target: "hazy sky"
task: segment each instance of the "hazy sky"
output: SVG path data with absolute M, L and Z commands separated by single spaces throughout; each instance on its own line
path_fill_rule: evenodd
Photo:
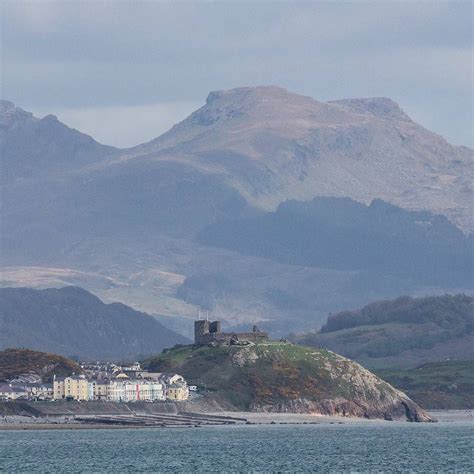
M 2 97 L 40 116 L 53 112 L 65 123 L 92 135 L 101 142 L 118 146 L 130 146 L 156 137 L 203 103 L 209 91 L 247 85 L 275 84 L 320 100 L 354 97 L 387 96 L 398 102 L 412 118 L 456 144 L 472 145 L 472 3 L 468 1 L 340 2 L 232 2 L 84 1 L 66 2 L 3 0 L 1 4 Z

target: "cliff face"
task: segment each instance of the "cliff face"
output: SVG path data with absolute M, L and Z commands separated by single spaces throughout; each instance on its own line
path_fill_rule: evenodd
M 329 351 L 270 341 L 266 343 L 244 346 L 206 347 L 187 346 L 173 349 L 144 363 L 148 368 L 160 371 L 175 370 L 185 376 L 190 384 L 196 384 L 207 391 L 207 397 L 227 408 L 232 405 L 233 409 L 263 412 L 302 413 L 415 421 L 432 421 L 428 414 L 405 395 L 358 364 L 350 360 Z

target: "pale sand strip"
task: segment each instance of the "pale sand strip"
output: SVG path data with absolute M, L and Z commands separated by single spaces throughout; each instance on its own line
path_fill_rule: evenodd
M 251 425 L 264 425 L 313 424 L 324 425 L 347 424 L 360 424 L 367 425 L 384 423 L 392 425 L 395 424 L 405 424 L 409 422 L 402 421 L 387 421 L 376 419 L 369 419 L 300 414 L 262 413 L 236 412 L 217 412 L 213 413 L 205 413 L 208 415 L 227 416 L 235 418 L 246 418 Z M 128 429 L 163 428 L 159 426 L 147 426 L 117 425 L 63 422 L 51 423 L 51 421 L 42 423 L 41 419 L 35 418 L 28 421 L 27 417 L 22 417 L 24 420 L 17 422 L 0 422 L 0 430 L 40 430 L 77 429 Z M 447 422 L 474 422 L 474 410 L 439 410 L 430 412 L 431 415 L 442 423 Z M 166 428 L 189 428 L 193 426 L 166 426 Z M 235 426 L 247 426 L 242 424 L 234 425 Z M 206 425 L 208 427 L 214 425 Z

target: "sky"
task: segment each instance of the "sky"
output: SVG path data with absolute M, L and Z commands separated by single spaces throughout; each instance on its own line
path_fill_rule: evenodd
M 99 1 L 41 1 L 3 0 L 0 4 L 1 32 L 1 96 L 40 117 L 51 113 L 67 124 L 93 136 L 100 142 L 121 147 L 132 146 L 155 138 L 203 104 L 210 91 L 250 85 L 277 85 L 322 101 L 344 98 L 384 96 L 392 98 L 416 121 L 458 145 L 472 146 L 472 1 L 358 1 L 294 2 L 242 1 L 238 2 L 220 1 L 168 2 L 131 0 Z

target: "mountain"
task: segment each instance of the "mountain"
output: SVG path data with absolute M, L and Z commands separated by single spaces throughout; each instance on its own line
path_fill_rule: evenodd
M 330 315 L 320 331 L 294 337 L 300 344 L 328 348 L 355 360 L 370 368 L 412 368 L 424 363 L 448 360 L 474 360 L 474 298 L 465 295 L 417 298 L 403 297 L 390 301 L 383 301 L 370 304 L 357 311 L 346 311 Z
M 0 348 L 25 347 L 32 349 L 57 353 L 62 355 L 79 357 L 86 360 L 129 359 L 159 351 L 164 347 L 186 342 L 185 338 L 165 328 L 150 316 L 136 311 L 120 303 L 105 304 L 96 297 L 83 289 L 75 287 L 67 287 L 59 289 L 36 290 L 25 288 L 0 288 Z
M 101 162 L 105 157 L 116 154 L 118 150 L 112 147 L 99 144 L 89 136 L 68 127 L 62 123 L 54 115 L 48 115 L 41 119 L 5 100 L 0 100 L 0 155 L 2 159 L 2 165 L 1 184 L 11 183 L 20 180 L 34 180 L 54 176 L 62 176 L 67 173 Z
M 348 197 L 366 203 L 379 198 L 407 209 L 428 210 L 447 215 L 452 221 L 465 229 L 473 229 L 471 184 L 474 178 L 473 153 L 469 148 L 452 146 L 441 137 L 425 129 L 411 120 L 396 103 L 386 98 L 351 99 L 325 103 L 275 87 L 246 87 L 223 91 L 210 92 L 204 106 L 160 137 L 131 151 L 135 158 L 145 156 L 149 159 L 184 162 L 192 166 L 220 174 L 252 204 L 260 208 L 273 209 L 280 203 L 288 199 L 308 200 L 318 196 Z
M 473 231 L 470 187 L 473 175 L 472 150 L 456 147 L 411 121 L 399 107 L 388 99 L 359 99 L 324 103 L 274 87 L 257 87 L 211 92 L 205 105 L 166 133 L 148 143 L 124 151 L 106 147 L 50 117 L 39 119 L 9 103 L 3 103 L 0 138 L 2 169 L 6 178 L 1 180 L 0 241 L 1 286 L 44 288 L 78 284 L 108 302 L 119 301 L 148 313 L 167 318 L 178 316 L 193 319 L 201 305 L 210 306 L 229 326 L 261 321 L 277 334 L 317 327 L 328 313 L 403 294 L 420 295 L 473 290 L 457 269 L 439 278 L 384 277 L 377 286 L 360 269 L 320 266 L 320 262 L 289 262 L 273 256 L 245 255 L 235 250 L 211 246 L 196 240 L 196 236 L 216 223 L 262 218 L 265 214 L 282 211 L 278 206 L 288 199 L 309 200 L 319 196 L 347 197 L 366 205 L 376 198 L 403 209 L 441 213 L 465 232 Z M 432 223 L 442 234 L 429 249 L 453 240 L 453 248 L 442 255 L 457 255 L 456 244 L 461 241 L 445 220 L 420 215 L 423 225 Z M 413 222 L 403 237 L 405 248 L 410 245 L 409 233 L 418 227 Z M 414 232 L 413 246 L 420 246 L 419 237 L 429 233 Z M 210 286 L 211 281 L 222 281 L 223 288 Z M 434 267 L 438 254 L 423 268 Z M 367 220 L 376 219 L 376 213 L 368 212 Z M 266 236 L 255 234 L 257 243 Z M 355 216 L 362 212 L 354 205 Z M 383 242 L 392 241 L 386 233 Z
M 0 381 L 7 381 L 18 376 L 32 372 L 41 376 L 45 380 L 52 379 L 53 375 L 62 376 L 67 376 L 74 373 L 78 374 L 82 372 L 81 368 L 77 363 L 56 354 L 40 352 L 24 349 L 7 349 L 0 352 Z
M 474 282 L 474 267 L 473 238 L 468 238 L 444 217 L 427 212 L 407 211 L 379 200 L 373 200 L 369 207 L 347 198 L 316 198 L 308 202 L 288 201 L 279 205 L 276 211 L 251 218 L 220 221 L 202 230 L 198 237 L 199 241 L 210 246 L 222 247 L 248 255 L 273 259 L 287 264 L 325 268 L 329 269 L 358 271 L 365 275 L 365 284 L 373 287 L 388 279 L 410 280 L 416 285 L 454 285 L 470 287 Z
M 413 421 L 430 421 L 430 417 L 404 394 L 400 392 L 358 364 L 329 351 L 302 347 L 287 343 L 270 341 L 266 343 L 244 346 L 187 346 L 174 348 L 144 362 L 146 368 L 156 371 L 175 371 L 183 375 L 189 382 L 205 388 L 208 400 L 226 409 L 265 412 L 310 413 L 374 418 L 399 419 Z

